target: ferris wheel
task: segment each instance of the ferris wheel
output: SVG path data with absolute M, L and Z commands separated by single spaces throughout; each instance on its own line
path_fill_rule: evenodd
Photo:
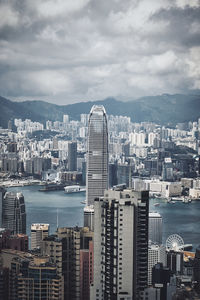
M 176 251 L 180 250 L 184 248 L 183 245 L 184 247 L 184 242 L 182 238 L 182 237 L 177 234 L 173 234 L 169 236 L 166 241 L 166 246 L 167 250 L 172 250 Z

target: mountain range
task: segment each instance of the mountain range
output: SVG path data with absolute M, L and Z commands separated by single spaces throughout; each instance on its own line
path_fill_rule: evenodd
M 184 122 L 195 121 L 200 117 L 200 95 L 189 95 L 177 94 L 173 95 L 167 94 L 162 94 L 164 95 L 144 97 L 133 101 L 125 102 L 120 101 L 113 98 L 108 98 L 104 100 L 83 102 L 66 105 L 59 105 L 53 104 L 43 101 L 38 101 L 38 100 L 18 102 L 12 101 L 0 96 L 0 127 L 7 128 L 9 120 L 14 118 L 29 119 L 43 123 L 44 123 L 48 120 L 55 121 L 62 121 L 63 114 L 68 114 L 71 119 L 79 120 L 81 113 L 89 114 L 92 105 L 104 105 L 107 114 L 127 116 L 131 117 L 132 122 L 142 122 L 147 121 L 154 122 L 165 125 L 168 124 L 173 125 Z

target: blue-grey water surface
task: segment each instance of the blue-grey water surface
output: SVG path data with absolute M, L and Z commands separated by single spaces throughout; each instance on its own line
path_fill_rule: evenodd
M 39 192 L 38 190 L 42 186 L 25 186 L 21 187 L 15 187 L 7 189 L 9 190 L 22 192 L 25 198 L 27 217 L 27 234 L 30 235 L 30 228 L 32 223 L 50 223 L 50 233 L 54 233 L 57 227 L 57 208 L 58 210 L 58 221 L 59 227 L 66 226 L 83 226 L 83 211 L 84 205 L 80 202 L 85 200 L 85 193 L 65 194 L 64 191 L 59 191 Z M 163 216 L 163 242 L 165 243 L 167 237 L 171 234 L 176 233 L 183 237 L 185 244 L 193 244 L 195 249 L 200 243 L 200 202 L 193 202 L 189 204 L 185 204 L 181 202 L 177 202 L 173 204 L 166 203 L 166 201 L 162 199 L 150 199 L 150 211 L 157 211 Z M 154 204 L 159 202 L 160 206 L 154 206 Z

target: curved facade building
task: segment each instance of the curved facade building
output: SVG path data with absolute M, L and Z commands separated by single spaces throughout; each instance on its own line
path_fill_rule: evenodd
M 87 157 L 87 173 L 86 184 L 87 188 L 86 192 L 87 201 L 87 205 L 93 205 L 95 198 L 100 197 L 104 195 L 104 190 L 108 188 L 108 132 L 107 119 L 106 112 L 103 106 L 98 106 L 94 105 L 91 110 L 90 113 L 88 127 L 88 134 Z
M 26 215 L 24 197 L 22 193 L 18 193 L 6 192 L 6 193 L 3 200 L 3 210 L 2 208 L 3 214 L 3 220 L 2 224 L 3 228 L 5 228 L 11 230 L 12 234 L 26 234 Z

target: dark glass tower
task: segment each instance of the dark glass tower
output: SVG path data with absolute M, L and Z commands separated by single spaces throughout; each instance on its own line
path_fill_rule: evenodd
M 7 192 L 4 197 L 3 202 L 3 207 L 2 212 L 3 220 L 2 224 L 3 228 L 11 230 L 12 234 L 26 234 L 26 215 L 24 197 L 22 193 L 17 193 Z
M 86 180 L 87 190 L 87 205 L 93 205 L 95 198 L 100 197 L 104 195 L 104 190 L 108 188 L 108 130 L 106 112 L 103 106 L 98 106 L 94 105 L 91 110 L 90 113 L 88 127 L 88 134 L 87 157 L 87 176 Z
M 77 142 L 69 142 L 68 145 L 68 170 L 71 171 L 77 171 Z

